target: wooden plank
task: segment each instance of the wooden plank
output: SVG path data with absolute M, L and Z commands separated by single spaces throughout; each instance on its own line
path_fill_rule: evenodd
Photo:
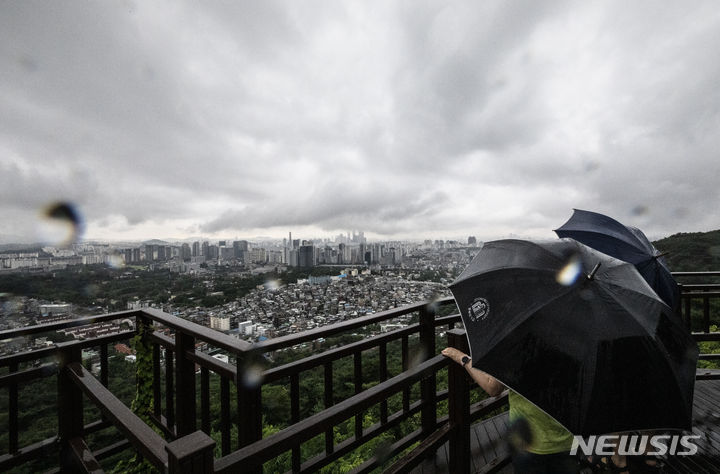
M 490 452 L 492 453 L 492 457 L 495 458 L 502 456 L 502 451 L 500 445 L 501 436 L 494 424 L 490 421 L 485 424 L 490 440 Z
M 32 460 L 37 459 L 43 456 L 57 455 L 59 445 L 57 436 L 55 436 L 19 449 L 16 453 L 0 456 L 0 472 L 6 472 L 11 468 L 25 463 Z
M 485 463 L 484 455 L 481 450 L 480 441 L 479 443 L 477 431 L 479 424 L 471 425 L 470 431 L 471 435 L 470 440 L 470 451 L 471 467 L 475 472 L 483 464 Z
M 492 459 L 492 455 L 489 451 L 491 447 L 490 437 L 488 433 L 484 423 L 481 422 L 474 425 L 477 428 L 474 430 L 478 440 L 479 453 L 482 458 L 482 463 L 478 464 L 485 465 Z
M 446 442 L 450 432 L 450 427 L 448 422 L 430 436 L 424 440 L 406 456 L 401 459 L 388 469 L 384 474 L 397 474 L 410 472 L 413 468 L 419 464 L 423 466 L 421 471 L 434 472 L 435 466 L 434 456 L 430 458 L 427 454 L 436 452 L 439 447 Z
M 320 455 L 302 464 L 302 472 L 315 472 L 335 460 L 350 452 L 359 446 L 387 431 L 391 429 L 420 411 L 422 402 L 418 401 L 413 404 L 408 412 L 400 410 L 389 416 L 387 423 L 377 423 L 370 427 L 364 430 L 363 438 L 358 440 L 353 436 L 343 441 L 333 448 L 332 452 Z M 405 449 L 417 440 L 421 438 L 421 429 L 407 436 L 400 441 L 393 444 L 390 450 L 393 455 Z M 374 466 L 373 462 L 374 458 L 362 464 Z M 358 472 L 363 472 L 362 469 Z
M 356 353 L 377 347 L 382 344 L 394 341 L 418 332 L 419 328 L 416 324 L 409 327 L 397 330 L 349 344 L 317 354 L 265 371 L 263 375 L 264 383 L 269 383 L 289 376 L 296 373 L 318 367 Z
M 376 404 L 405 387 L 410 385 L 435 372 L 449 363 L 446 357 L 439 355 L 419 365 L 412 370 L 401 374 L 388 381 L 374 386 L 337 404 L 330 408 L 309 417 L 296 424 L 266 438 L 231 453 L 215 462 L 215 472 L 228 472 L 235 471 L 242 462 L 247 469 L 262 464 L 266 460 L 285 452 L 289 446 L 306 441 L 323 432 L 329 427 L 333 426 Z
M 266 352 L 295 345 L 322 337 L 328 337 L 335 334 L 348 331 L 369 325 L 379 323 L 385 320 L 394 318 L 419 311 L 427 306 L 427 302 L 421 302 L 369 315 L 356 318 L 346 321 L 309 330 L 294 334 L 271 339 L 255 344 L 254 348 L 261 352 Z
M 39 367 L 27 369 L 10 373 L 6 375 L 0 376 L 0 388 L 10 387 L 32 382 L 37 379 L 53 376 L 57 373 L 57 364 L 53 363 L 48 363 Z
M 112 420 L 115 426 L 128 437 L 136 448 L 155 466 L 162 471 L 167 463 L 167 454 L 164 449 L 166 444 L 162 438 L 139 418 L 126 406 L 119 400 L 79 363 L 70 363 L 68 367 L 68 373 L 83 392 L 101 411 L 108 419 Z
M 79 437 L 76 437 L 69 440 L 69 445 L 76 461 L 76 467 L 79 468 L 79 472 L 90 474 L 100 474 L 104 472 L 97 460 L 83 439 Z

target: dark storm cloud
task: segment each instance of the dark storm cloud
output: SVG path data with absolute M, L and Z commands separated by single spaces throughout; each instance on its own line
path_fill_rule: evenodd
M 574 206 L 606 213 L 655 235 L 720 228 L 712 203 L 718 201 L 716 150 L 720 148 L 720 62 L 711 46 L 720 42 L 720 14 L 712 1 L 660 6 L 657 2 L 445 2 L 179 2 L 45 3 L 29 1 L 0 4 L 0 97 L 0 211 L 5 218 L 0 235 L 31 234 L 39 209 L 54 201 L 74 202 L 85 216 L 89 235 L 107 237 L 182 237 L 190 233 L 256 232 L 280 234 L 300 225 L 329 232 L 353 228 L 389 236 L 546 234 L 566 220 Z

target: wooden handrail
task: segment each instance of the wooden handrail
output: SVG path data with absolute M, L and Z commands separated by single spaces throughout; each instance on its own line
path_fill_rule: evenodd
M 410 335 L 419 332 L 419 325 L 414 325 L 353 343 L 352 343 L 314 355 L 274 368 L 267 370 L 264 375 L 264 380 L 268 383 L 295 373 L 311 369 L 332 361 L 351 355 L 355 353 L 376 347 L 383 343 L 400 339 L 405 335 Z
M 685 277 L 700 276 L 704 277 L 711 276 L 720 276 L 720 271 L 700 271 L 698 272 L 671 272 L 674 277 Z
M 369 325 L 378 323 L 385 320 L 420 311 L 432 303 L 426 302 L 422 302 L 388 310 L 370 315 L 363 316 L 350 320 L 322 327 L 261 342 L 254 345 L 254 349 L 261 352 L 266 352 L 295 345 L 324 337 L 328 337 L 333 335 Z M 442 304 L 447 304 L 452 301 L 452 298 L 444 298 L 433 303 Z
M 234 452 L 216 461 L 215 466 L 215 472 L 235 472 L 241 464 L 244 469 L 256 468 L 266 461 L 286 451 L 290 446 L 304 442 L 319 434 L 323 433 L 328 426 L 333 426 L 378 403 L 382 400 L 425 377 L 431 376 L 440 368 L 448 365 L 448 359 L 440 355 L 418 365 L 413 369 L 355 395 L 331 407 L 313 415 L 277 433 Z
M 75 362 L 67 366 L 67 373 L 71 379 L 100 410 L 130 441 L 142 454 L 149 461 L 160 470 L 164 471 L 168 458 L 165 448 L 166 441 L 146 424 L 126 406 L 120 401 L 79 363 Z

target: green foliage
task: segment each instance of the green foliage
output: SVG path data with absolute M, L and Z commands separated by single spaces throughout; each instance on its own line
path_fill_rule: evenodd
M 720 229 L 711 232 L 685 233 L 679 233 L 657 241 L 653 243 L 659 251 L 669 253 L 665 256 L 671 271 L 714 271 L 720 269 Z
M 701 354 L 720 354 L 720 341 L 706 341 L 702 342 L 698 342 L 698 346 Z M 698 361 L 698 368 L 715 369 L 720 369 L 720 362 L 716 361 L 702 360 Z M 713 325 L 709 328 L 711 332 L 718 332 L 719 329 L 717 325 Z
M 135 396 L 131 404 L 131 408 L 135 414 L 162 436 L 161 431 L 155 427 L 151 419 L 153 407 L 153 373 L 152 346 L 149 337 L 152 332 L 152 327 L 145 324 L 138 324 L 138 330 L 131 343 L 136 352 L 136 385 Z M 158 471 L 148 461 L 137 453 L 130 459 L 122 460 L 115 466 L 114 473 L 152 473 Z

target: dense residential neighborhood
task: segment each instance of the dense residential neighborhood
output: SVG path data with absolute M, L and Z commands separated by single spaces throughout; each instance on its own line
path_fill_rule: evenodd
M 301 250 L 306 242 L 276 243 L 295 265 L 271 261 L 266 257 L 271 253 L 258 244 L 212 245 L 190 247 L 190 262 L 184 259 L 187 244 L 167 248 L 156 243 L 139 246 L 141 256 L 152 255 L 152 259 L 133 263 L 124 259 L 133 252 L 119 252 L 112 244 L 86 245 L 79 249 L 61 252 L 56 249 L 40 250 L 45 255 L 58 254 L 56 261 L 50 255 L 34 260 L 40 266 L 22 266 L 0 272 L 0 277 L 37 278 L 48 289 L 60 286 L 59 281 L 65 274 L 86 266 L 82 262 L 93 252 L 89 272 L 101 272 L 103 276 L 91 275 L 98 280 L 76 289 L 75 301 L 48 300 L 42 293 L 23 294 L 18 291 L 0 293 L 0 330 L 53 322 L 116 311 L 151 307 L 251 342 L 282 336 L 422 301 L 449 296 L 447 286 L 467 264 L 480 248 L 472 236 L 465 245 L 452 241 L 398 242 L 366 245 L 361 233 L 338 237 L 336 249 L 349 260 L 348 264 L 317 264 L 320 253 L 315 250 L 305 266 L 298 266 L 292 245 Z M 53 339 L 85 338 L 113 334 L 130 325 L 130 320 L 87 325 L 39 338 L 21 338 L 0 341 L 0 353 L 10 353 L 50 344 Z M 400 327 L 408 322 L 402 319 L 380 326 L 379 331 Z M 28 253 L 5 253 L 3 259 L 8 262 Z M 158 279 L 163 291 L 147 291 Z M 211 250 L 215 248 L 240 249 L 239 253 Z M 267 256 L 261 260 L 245 259 L 252 254 Z M 368 258 L 365 262 L 350 263 L 362 254 Z M 331 245 L 327 241 L 323 245 L 329 255 L 333 253 Z M 127 282 L 137 282 L 136 291 Z M 74 292 L 60 293 L 72 297 Z M 152 277 L 152 285 L 144 282 Z

